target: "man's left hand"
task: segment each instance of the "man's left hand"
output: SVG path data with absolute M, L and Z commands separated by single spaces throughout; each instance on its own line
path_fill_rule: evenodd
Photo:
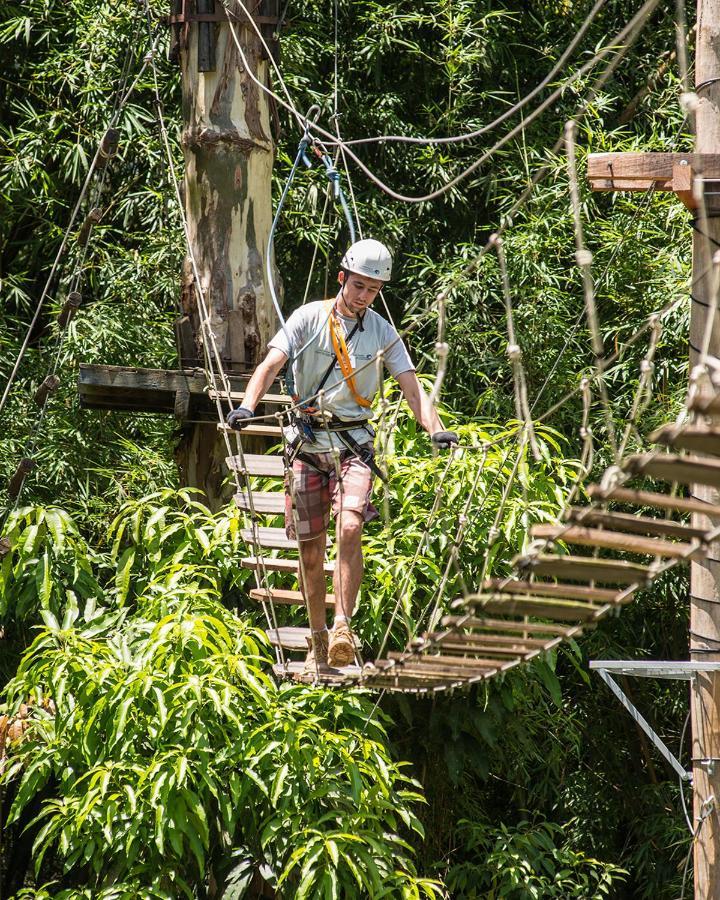
M 459 444 L 459 436 L 453 431 L 439 431 L 431 434 L 431 441 L 436 448 L 442 450 L 446 450 Z

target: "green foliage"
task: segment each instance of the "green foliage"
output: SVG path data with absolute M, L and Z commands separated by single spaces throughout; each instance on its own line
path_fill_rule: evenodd
M 421 799 L 417 785 L 388 754 L 383 727 L 362 693 L 335 693 L 298 686 L 277 686 L 267 673 L 269 659 L 263 634 L 227 610 L 220 601 L 224 570 L 207 562 L 232 532 L 233 519 L 212 515 L 186 493 L 164 495 L 128 505 L 115 522 L 111 534 L 115 544 L 102 556 L 85 552 L 84 571 L 96 572 L 105 585 L 100 600 L 117 612 L 133 597 L 133 610 L 119 617 L 67 614 L 61 623 L 40 608 L 45 624 L 25 653 L 6 691 L 9 712 L 34 697 L 28 728 L 3 773 L 3 783 L 13 796 L 6 823 L 27 822 L 27 811 L 39 802 L 34 821 L 34 870 L 41 878 L 51 855 L 59 861 L 66 878 L 80 873 L 101 896 L 112 896 L 116 880 L 142 896 L 191 897 L 210 872 L 222 879 L 222 860 L 238 852 L 249 875 L 258 872 L 284 896 L 346 898 L 372 896 L 437 897 L 443 892 L 437 883 L 416 876 L 406 835 L 422 832 L 414 808 Z M 145 563 L 137 579 L 117 546 L 124 535 Z M 24 521 L 49 522 L 47 509 L 26 511 Z M 66 513 L 55 511 L 67 534 L 77 534 Z M 35 550 L 44 554 L 50 537 L 47 533 Z M 16 578 L 22 583 L 22 561 L 15 561 Z M 35 557 L 27 557 L 27 567 L 34 576 Z
M 39 464 L 8 527 L 14 548 L 0 566 L 0 615 L 6 635 L 2 674 L 12 676 L 11 703 L 36 695 L 28 741 L 14 748 L 8 791 L 40 760 L 21 820 L 8 829 L 7 863 L 38 803 L 43 816 L 25 835 L 48 845 L 37 883 L 16 896 L 131 898 L 203 895 L 211 873 L 228 897 L 241 896 L 258 870 L 288 895 L 337 896 L 432 896 L 420 874 L 439 870 L 520 895 L 530 886 L 551 897 L 558 877 L 565 896 L 581 896 L 586 884 L 636 897 L 676 898 L 687 844 L 675 786 L 626 716 L 583 669 L 588 657 L 679 658 L 687 652 L 686 582 L 674 573 L 579 643 L 466 696 L 431 703 L 384 697 L 388 736 L 365 697 L 275 686 L 267 679 L 268 651 L 253 627 L 224 608 L 245 606 L 236 511 L 212 517 L 176 486 L 172 421 L 79 409 L 75 385 L 78 362 L 158 366 L 176 364 L 171 330 L 183 244 L 153 119 L 150 80 L 143 76 L 123 118 L 121 148 L 96 201 L 107 210 L 89 248 L 83 280 L 84 306 L 70 328 L 59 360 L 63 383 L 41 425 L 29 398 L 46 373 L 77 250 L 74 241 L 40 318 L 0 429 L 0 481 L 31 446 Z M 543 163 L 550 172 L 504 236 L 516 321 L 536 415 L 563 397 L 593 365 L 574 250 L 565 161 L 548 152 L 596 73 L 567 85 L 558 101 L 459 187 L 437 203 L 406 208 L 350 172 L 365 233 L 384 237 L 396 251 L 398 276 L 386 298 L 397 323 L 412 324 L 441 287 L 452 284 L 448 312 L 449 369 L 444 396 L 466 443 L 503 439 L 488 453 L 459 560 L 469 590 L 477 586 L 499 497 L 517 450 L 512 391 L 500 275 L 490 255 L 471 277 L 459 276 Z M 109 112 L 128 48 L 133 72 L 145 53 L 144 26 L 131 0 L 8 0 L 0 13 L 0 385 L 9 374 Z M 450 135 L 483 126 L 538 83 L 577 31 L 588 4 L 536 0 L 339 0 L 339 125 L 348 139 L 379 133 Z M 591 194 L 580 185 L 605 347 L 624 352 L 606 375 L 616 423 L 625 423 L 646 341 L 628 342 L 650 312 L 687 293 L 690 244 L 686 210 L 670 195 Z M 464 498 L 478 468 L 479 452 L 469 450 L 449 474 L 431 535 L 410 571 L 444 466 L 403 416 L 392 444 L 387 519 L 370 526 L 360 628 L 369 648 L 376 648 L 396 602 L 402 612 L 391 637 L 396 643 L 425 626 Z M 674 44 L 672 4 L 662 4 L 632 52 L 595 100 L 578 134 L 581 175 L 586 151 L 687 149 L 672 65 L 625 114 Z M 505 573 L 528 524 L 551 517 L 575 477 L 581 407 L 578 394 L 543 423 L 539 464 L 524 454 L 488 559 L 494 572 Z M 327 179 L 318 168 L 297 178 L 283 213 L 275 245 L 290 308 L 300 301 L 316 239 L 321 263 L 310 279 L 311 295 L 326 295 L 347 235 L 335 211 L 319 226 Z M 334 51 L 329 5 L 311 0 L 292 12 L 282 38 L 282 71 L 299 108 L 318 102 L 331 112 Z M 382 178 L 406 193 L 437 188 L 493 145 L 505 126 L 465 144 L 426 148 L 387 144 L 359 146 L 358 153 Z M 655 396 L 630 445 L 678 410 L 686 382 L 687 302 L 666 317 L 655 363 Z M 661 734 L 677 745 L 687 702 L 676 686 L 643 684 L 635 696 Z M 634 0 L 609 0 L 591 27 L 574 66 L 607 42 L 638 8 Z M 160 49 L 157 59 L 174 152 L 181 164 L 179 76 Z M 428 315 L 412 337 L 413 354 L 425 371 L 434 369 L 435 318 Z M 292 121 L 282 111 L 275 188 L 278 195 L 298 139 Z M 605 425 L 596 399 L 591 410 L 598 467 L 607 461 Z M 227 812 L 233 774 L 241 780 L 245 806 Z M 409 771 L 423 782 L 429 805 L 416 805 Z M 61 692 L 54 718 L 38 701 Z M 453 569 L 445 595 L 452 599 L 462 588 Z M 385 886 L 367 888 L 371 860 Z M 308 779 L 322 762 L 333 777 Z M 458 898 L 478 887 L 451 882 Z M 111 736 L 109 749 L 98 737 L 101 722 Z M 418 850 L 417 874 L 404 840 Z
M 461 863 L 451 868 L 446 881 L 453 895 L 471 898 L 487 897 L 520 900 L 555 898 L 585 900 L 611 897 L 627 874 L 622 868 L 594 859 L 574 850 L 568 845 L 563 828 L 547 821 L 536 824 L 521 822 L 512 828 L 502 825 L 498 828 L 461 820 L 457 825 L 464 852 L 481 855 L 484 861 L 482 866 Z

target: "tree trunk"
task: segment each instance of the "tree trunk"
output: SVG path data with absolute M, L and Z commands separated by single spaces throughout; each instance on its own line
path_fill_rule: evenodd
M 226 371 L 248 372 L 259 362 L 277 325 L 265 277 L 265 254 L 272 218 L 271 181 L 274 152 L 268 96 L 255 85 L 245 71 L 227 21 L 213 22 L 192 22 L 182 32 L 179 49 L 183 91 L 183 147 L 185 159 L 185 204 L 190 240 L 216 346 Z M 203 489 L 211 509 L 228 501 L 228 493 L 220 488 L 227 471 L 224 465 L 226 446 L 213 425 L 185 426 L 177 455 L 183 482 Z M 192 324 L 198 359 L 205 365 L 209 356 L 215 372 L 219 367 L 199 316 L 197 291 L 189 256 L 183 265 L 181 303 Z M 249 25 L 235 26 L 244 54 L 257 77 L 267 83 L 267 64 L 255 32 Z M 197 12 L 210 13 L 221 7 L 212 0 L 197 0 Z

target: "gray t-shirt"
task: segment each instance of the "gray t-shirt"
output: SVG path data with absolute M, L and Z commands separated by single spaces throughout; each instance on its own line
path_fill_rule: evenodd
M 303 399 L 313 396 L 335 355 L 329 330 L 327 306 L 323 300 L 309 303 L 295 310 L 287 320 L 285 329 L 281 328 L 267 345 L 293 357 L 292 377 L 296 393 Z M 358 328 L 348 343 L 348 351 L 354 372 L 357 391 L 363 397 L 372 400 L 379 389 L 379 376 L 376 355 L 379 350 L 384 350 L 384 364 L 393 377 L 415 369 L 407 350 L 396 329 L 372 309 L 367 309 L 363 317 L 362 329 Z M 324 408 L 341 419 L 348 420 L 372 417 L 372 411 L 361 406 L 353 397 L 336 361 L 333 369 L 324 385 Z M 326 451 L 332 447 L 326 431 L 316 430 L 316 443 L 305 447 L 311 452 Z M 361 444 L 370 441 L 374 431 L 361 428 L 350 431 L 351 436 Z M 347 338 L 358 320 L 337 315 Z M 331 443 L 341 449 L 345 445 L 333 434 Z M 295 357 L 310 340 L 310 346 Z

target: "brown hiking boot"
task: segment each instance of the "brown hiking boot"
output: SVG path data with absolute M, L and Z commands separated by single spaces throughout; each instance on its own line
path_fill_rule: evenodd
M 355 641 L 354 636 L 349 626 L 341 621 L 330 633 L 328 659 L 328 663 L 331 668 L 340 668 L 354 664 L 356 659 L 355 652 Z
M 314 674 L 328 670 L 328 645 L 329 639 L 328 630 L 319 632 L 312 632 L 306 639 L 308 646 L 308 652 L 305 660 L 304 671 L 307 674 Z

